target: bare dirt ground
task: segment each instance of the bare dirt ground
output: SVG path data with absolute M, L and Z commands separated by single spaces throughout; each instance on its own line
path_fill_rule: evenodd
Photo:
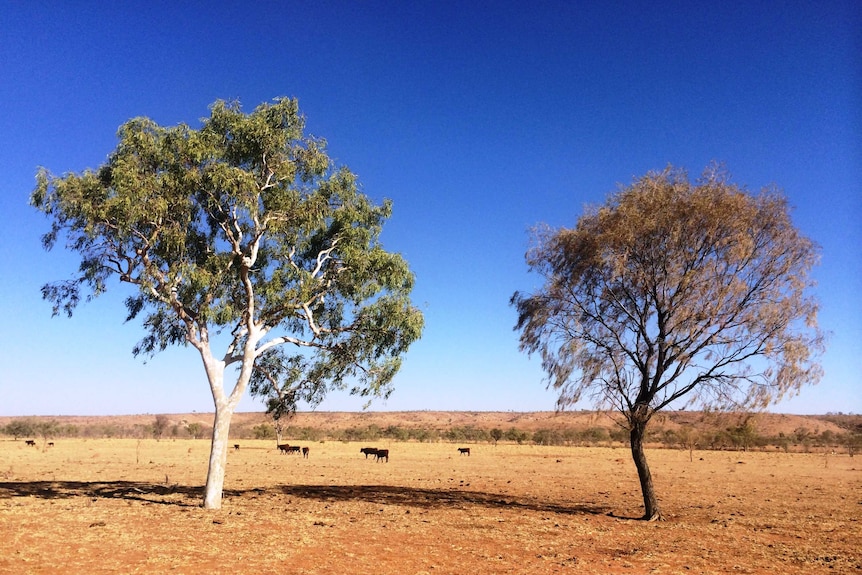
M 359 443 L 310 443 L 310 457 L 277 454 L 274 441 L 244 441 L 229 457 L 224 505 L 218 512 L 200 508 L 209 444 L 205 440 L 59 439 L 52 448 L 40 442 L 30 448 L 22 441 L 0 440 L 0 573 L 30 574 L 165 573 L 519 574 L 526 573 L 750 573 L 759 574 L 862 573 L 862 458 L 843 455 L 694 451 L 652 450 L 648 452 L 666 520 L 649 524 L 633 519 L 642 513 L 640 490 L 627 449 L 471 444 L 472 456 L 459 456 L 456 444 L 381 443 L 392 451 L 388 464 L 363 458 Z

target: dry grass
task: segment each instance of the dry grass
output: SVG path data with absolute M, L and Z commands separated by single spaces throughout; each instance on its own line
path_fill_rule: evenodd
M 311 444 L 311 458 L 278 455 L 273 442 L 241 441 L 241 450 L 230 452 L 223 509 L 215 512 L 199 508 L 209 446 L 207 441 L 97 440 L 58 440 L 53 448 L 26 447 L 22 441 L 0 441 L 0 572 L 22 574 L 89 573 L 417 573 L 488 574 L 513 573 L 862 573 L 862 457 L 781 453 L 695 452 L 656 450 L 648 452 L 667 521 L 652 523 L 631 520 L 642 512 L 639 486 L 626 449 L 473 445 L 472 457 L 459 456 L 453 444 L 391 443 L 389 464 L 364 459 L 355 443 Z

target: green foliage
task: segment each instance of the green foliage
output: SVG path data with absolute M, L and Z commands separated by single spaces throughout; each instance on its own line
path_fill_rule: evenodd
M 581 436 L 583 440 L 588 443 L 595 444 L 608 441 L 612 438 L 607 429 L 599 427 L 593 427 L 587 429 Z
M 60 424 L 54 420 L 44 420 L 36 424 L 35 429 L 37 435 L 46 440 L 57 437 L 61 430 Z
M 755 425 L 752 419 L 746 418 L 743 422 L 726 430 L 726 434 L 735 448 L 745 451 L 756 444 L 757 435 Z
M 11 435 L 15 439 L 26 437 L 40 437 L 46 440 L 57 437 L 74 437 L 78 435 L 79 431 L 76 426 L 68 424 L 62 425 L 55 420 L 33 419 L 17 419 L 10 421 L 7 425 L 2 428 L 2 432 L 7 435 Z
M 564 442 L 563 436 L 558 429 L 539 429 L 532 433 L 532 442 L 538 445 L 562 445 Z
M 192 422 L 187 425 L 186 429 L 191 438 L 196 439 L 201 438 L 204 432 L 204 428 L 203 424 L 196 422 Z
M 409 430 L 403 428 L 399 426 L 391 425 L 382 431 L 382 435 L 387 438 L 397 441 L 405 441 L 409 439 L 410 435 Z
M 32 421 L 24 419 L 17 419 L 8 423 L 3 429 L 4 433 L 7 435 L 11 435 L 16 440 L 23 437 L 34 436 L 36 432 L 35 430 L 36 426 Z
M 494 428 L 490 430 L 489 434 L 490 436 L 493 440 L 495 444 L 502 438 L 504 434 L 502 430 L 498 428 Z
M 448 441 L 459 442 L 482 442 L 490 440 L 490 436 L 487 430 L 483 429 L 478 429 L 471 426 L 456 426 L 444 431 L 443 438 Z
M 380 439 L 379 430 L 375 425 L 363 428 L 348 428 L 340 431 L 338 439 L 342 441 L 374 441 Z
M 263 440 L 268 439 L 276 439 L 276 433 L 275 429 L 272 425 L 265 423 L 253 427 L 253 436 L 255 439 L 259 439 Z
M 233 338 L 223 358 L 225 366 L 241 365 L 237 388 L 267 398 L 269 411 L 276 417 L 292 412 L 300 399 L 316 405 L 329 389 L 345 389 L 362 396 L 388 396 L 403 353 L 422 334 L 423 316 L 408 300 L 414 278 L 402 256 L 385 251 L 378 240 L 384 221 L 392 214 L 389 200 L 375 206 L 359 189 L 354 175 L 346 168 L 332 167 L 322 140 L 304 135 L 304 120 L 294 99 L 279 99 L 245 114 L 236 103 L 216 102 L 198 130 L 183 124 L 165 128 L 146 118 L 136 118 L 119 127 L 117 148 L 100 168 L 57 177 L 40 170 L 30 202 L 51 218 L 51 229 L 42 239 L 48 249 L 64 237 L 66 248 L 81 254 L 80 274 L 70 280 L 45 285 L 41 291 L 59 313 L 71 315 L 78 304 L 106 291 L 111 277 L 138 288 L 126 301 L 127 321 L 141 317 L 145 332 L 133 353 L 150 355 L 176 344 L 192 344 L 208 359 L 211 333 L 228 332 Z M 217 403 L 221 393 L 213 383 Z
M 512 441 L 521 444 L 530 440 L 531 436 L 529 432 L 521 430 L 516 429 L 515 427 L 512 427 L 505 432 L 504 437 L 507 441 Z
M 326 436 L 321 430 L 309 427 L 304 427 L 296 428 L 290 427 L 287 431 L 288 436 L 295 438 L 301 441 L 320 441 Z
M 408 439 L 424 443 L 425 442 L 437 441 L 439 438 L 439 434 L 436 430 L 421 428 L 411 428 L 408 432 Z

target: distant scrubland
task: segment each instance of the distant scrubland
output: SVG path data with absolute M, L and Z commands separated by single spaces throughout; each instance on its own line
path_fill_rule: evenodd
M 301 412 L 280 423 L 282 441 L 396 441 L 598 446 L 628 444 L 628 433 L 611 414 L 592 412 L 452 412 L 415 411 L 411 412 Z M 862 415 L 836 413 L 823 415 L 797 415 L 762 413 L 719 413 L 679 411 L 657 415 L 651 427 L 650 442 L 653 447 L 723 450 L 843 451 L 852 455 L 862 449 Z M 211 432 L 212 413 L 152 414 L 120 416 L 58 416 L 0 417 L 0 431 L 10 439 L 39 439 L 46 441 L 67 437 L 106 438 L 207 439 Z M 264 413 L 238 413 L 230 430 L 232 439 L 276 439 L 276 423 Z

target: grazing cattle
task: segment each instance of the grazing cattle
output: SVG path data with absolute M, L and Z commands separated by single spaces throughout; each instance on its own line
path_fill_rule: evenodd
M 459 456 L 465 454 L 467 454 L 469 457 L 470 455 L 470 448 L 458 448 L 459 454 Z
M 304 458 L 308 458 L 310 449 L 309 447 L 302 447 L 302 454 Z
M 290 445 L 286 444 L 278 444 L 277 447 L 279 451 L 283 454 L 285 454 L 289 453 L 290 447 Z
M 27 440 L 25 441 L 26 445 L 31 446 L 36 446 L 35 440 Z
M 237 452 L 240 448 L 240 444 L 234 444 L 234 448 Z
M 377 448 L 370 447 L 360 448 L 360 452 L 365 454 L 365 456 L 366 460 L 369 455 L 375 455 L 379 452 Z
M 54 446 L 54 442 L 48 442 L 47 446 L 49 447 L 53 447 Z
M 375 454 L 378 462 L 382 459 L 385 458 L 387 463 L 388 463 L 389 455 L 389 450 L 387 449 L 377 449 Z

